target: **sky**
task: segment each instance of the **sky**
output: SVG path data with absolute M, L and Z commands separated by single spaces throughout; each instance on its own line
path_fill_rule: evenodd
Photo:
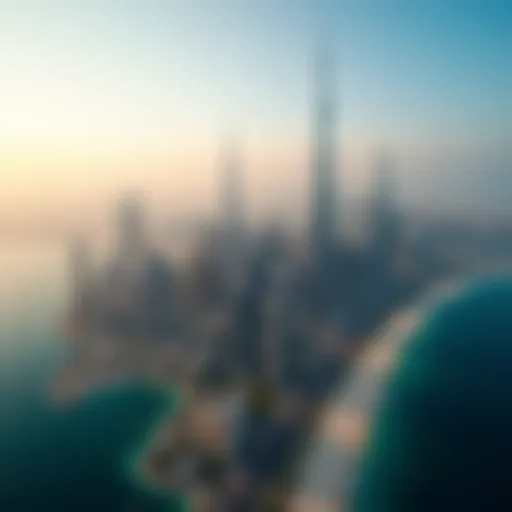
M 0 233 L 63 233 L 78 227 L 105 224 L 107 211 L 120 192 L 141 189 L 158 215 L 186 216 L 215 210 L 225 141 L 236 141 L 243 156 L 246 202 L 252 216 L 284 214 L 299 219 L 306 211 L 312 98 L 312 62 L 317 46 L 328 44 L 336 61 L 339 110 L 339 184 L 345 194 L 362 194 L 370 183 L 373 158 L 382 148 L 394 156 L 398 173 L 397 194 L 404 203 L 478 204 L 482 207 L 507 206 L 506 191 L 512 181 L 512 1 L 503 0 L 47 0 L 5 0 L 0 3 Z

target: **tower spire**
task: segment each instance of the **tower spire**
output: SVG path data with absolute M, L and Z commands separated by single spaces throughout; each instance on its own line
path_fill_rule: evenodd
M 235 143 L 231 142 L 227 147 L 224 164 L 224 174 L 223 178 L 224 182 L 223 199 L 224 207 L 223 209 L 225 226 L 230 235 L 234 237 L 240 236 L 243 222 L 241 184 L 239 151 Z
M 141 254 L 145 248 L 146 239 L 145 238 L 145 220 L 142 197 L 134 194 L 130 194 L 122 197 L 118 202 L 117 216 L 118 256 L 124 259 L 127 256 L 131 257 Z
M 327 47 L 322 47 L 316 57 L 314 72 L 314 80 L 315 94 L 313 110 L 312 176 L 313 187 L 312 194 L 312 242 L 317 250 L 324 251 L 335 241 L 337 228 L 336 171 L 336 125 L 335 112 L 336 108 L 334 90 L 335 90 L 334 69 L 331 55 Z
M 222 220 L 225 237 L 225 241 L 226 261 L 230 261 L 229 267 L 231 272 L 238 267 L 244 252 L 245 242 L 245 220 L 241 176 L 241 165 L 238 146 L 234 142 L 230 142 L 223 155 L 222 170 L 221 203 Z

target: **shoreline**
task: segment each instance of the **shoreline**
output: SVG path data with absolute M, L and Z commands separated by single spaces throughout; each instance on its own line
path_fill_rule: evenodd
M 141 348 L 137 343 L 133 345 L 98 338 L 84 343 L 77 358 L 68 362 L 57 376 L 54 385 L 66 391 L 63 398 L 53 396 L 53 402 L 72 403 L 83 396 L 106 386 L 115 386 L 134 381 L 164 393 L 164 402 L 161 410 L 142 439 L 132 447 L 123 468 L 135 484 L 152 493 L 163 495 L 175 493 L 188 511 L 204 490 L 205 482 L 194 475 L 196 465 L 210 456 L 220 459 L 224 457 L 225 442 L 229 443 L 223 423 L 226 418 L 225 404 L 231 412 L 237 408 L 236 398 L 239 391 L 236 387 L 228 391 L 210 393 L 206 390 L 195 389 L 159 373 L 158 366 L 163 362 L 175 362 L 174 357 L 171 353 L 148 350 L 142 359 L 138 358 Z M 284 477 L 280 491 L 285 509 L 294 493 L 294 489 L 300 469 L 297 464 L 299 458 L 306 453 L 318 426 L 319 418 L 310 418 L 303 434 L 301 445 L 293 456 L 294 461 Z M 354 357 L 355 361 L 371 346 L 377 332 L 400 314 L 400 310 L 389 318 L 383 319 L 381 325 L 362 340 Z M 314 408 L 319 414 L 329 406 L 329 396 L 319 403 Z M 106 340 L 107 344 L 106 353 L 101 350 Z M 199 506 L 198 511 L 210 509 Z M 215 489 L 209 492 L 215 496 Z M 170 358 L 164 361 L 161 356 Z M 59 385 L 59 377 L 63 380 Z
M 179 493 L 179 490 L 163 483 L 159 483 L 151 474 L 148 464 L 148 459 L 152 448 L 161 435 L 163 430 L 174 421 L 181 405 L 180 400 L 180 394 L 178 389 L 169 390 L 167 386 L 155 383 L 147 383 L 150 387 L 163 393 L 165 397 L 164 403 L 160 412 L 153 422 L 147 433 L 141 441 L 132 447 L 131 453 L 127 458 L 125 465 L 125 469 L 130 477 L 135 482 L 145 490 L 159 494 L 163 493 L 166 494 L 174 492 Z M 186 500 L 185 496 L 180 495 L 180 501 Z
M 92 376 L 82 369 L 64 361 L 62 365 L 50 379 L 48 387 L 44 394 L 51 407 L 62 408 L 73 407 L 83 400 L 92 395 L 112 389 L 133 385 L 138 385 L 162 394 L 163 402 L 160 410 L 141 440 L 136 441 L 129 449 L 125 459 L 120 462 L 120 469 L 134 485 L 153 494 L 166 496 L 174 494 L 184 506 L 184 510 L 188 510 L 188 497 L 183 495 L 179 489 L 164 481 L 160 482 L 156 475 L 151 472 L 148 462 L 152 451 L 162 438 L 162 434 L 171 426 L 183 405 L 181 392 L 178 385 L 156 378 L 128 372 L 119 372 L 114 375 L 107 375 L 107 372 Z

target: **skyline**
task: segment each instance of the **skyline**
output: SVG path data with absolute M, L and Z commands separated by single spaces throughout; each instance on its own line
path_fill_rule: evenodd
M 203 1 L 143 1 L 73 2 L 24 0 L 0 8 L 0 60 L 4 79 L 0 85 L 0 171 L 3 185 L 0 194 L 0 231 L 38 231 L 38 223 L 59 232 L 70 229 L 72 219 L 95 224 L 118 192 L 142 186 L 158 210 L 164 207 L 175 215 L 210 212 L 215 208 L 221 172 L 219 158 L 225 139 L 236 133 L 247 174 L 248 203 L 253 217 L 278 206 L 279 189 L 286 187 L 290 205 L 281 205 L 287 215 L 296 215 L 306 207 L 312 107 L 311 68 L 315 50 L 325 31 L 338 63 L 340 177 L 345 194 L 358 194 L 366 188 L 375 154 L 383 147 L 393 155 L 399 169 L 402 199 L 415 203 L 419 197 L 429 202 L 429 195 L 441 199 L 436 183 L 449 195 L 456 194 L 453 204 L 481 195 L 481 204 L 506 204 L 503 190 L 509 187 L 512 156 L 507 140 L 512 129 L 511 66 L 506 60 L 512 49 L 512 5 L 505 1 L 456 1 L 408 2 L 404 0 L 344 2 L 280 1 L 240 2 L 219 0 L 214 10 Z

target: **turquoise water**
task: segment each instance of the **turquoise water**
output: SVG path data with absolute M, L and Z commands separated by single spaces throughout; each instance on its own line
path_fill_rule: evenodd
M 65 342 L 57 337 L 55 327 L 66 303 L 67 291 L 65 257 L 58 249 L 32 247 L 0 248 L 0 509 L 12 512 L 67 511 L 128 512 L 177 511 L 183 508 L 176 496 L 154 493 L 143 487 L 134 475 L 133 460 L 165 408 L 169 407 L 169 393 L 136 382 L 98 390 L 71 406 L 54 406 L 47 399 L 48 384 L 64 362 L 68 348 Z

